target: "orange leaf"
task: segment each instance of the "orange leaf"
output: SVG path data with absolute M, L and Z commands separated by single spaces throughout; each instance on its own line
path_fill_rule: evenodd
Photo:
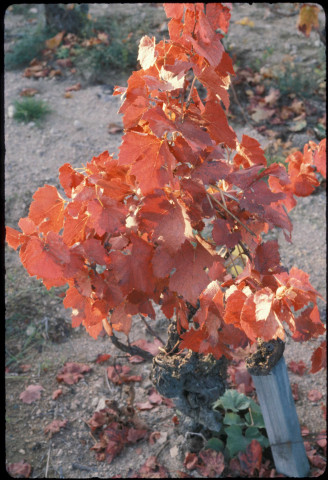
M 298 28 L 305 36 L 309 37 L 311 32 L 312 28 L 318 30 L 319 26 L 318 18 L 319 10 L 318 6 L 305 4 L 301 6 L 298 21 Z
M 45 185 L 37 190 L 33 197 L 34 200 L 31 205 L 29 211 L 29 218 L 34 221 L 35 224 L 39 226 L 39 232 L 46 233 L 50 231 L 59 232 L 63 226 L 65 201 L 57 191 L 56 187 L 49 185 Z
M 61 31 L 63 32 L 60 32 L 56 35 L 45 42 L 47 48 L 53 50 L 59 46 L 62 41 L 65 31 Z

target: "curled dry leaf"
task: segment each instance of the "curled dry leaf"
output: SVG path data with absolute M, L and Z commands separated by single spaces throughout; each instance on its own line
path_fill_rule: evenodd
M 62 396 L 63 390 L 61 389 L 57 389 L 53 392 L 52 397 L 53 401 L 54 400 L 58 398 L 61 394 Z
M 291 361 L 288 363 L 288 367 L 292 372 L 301 376 L 304 374 L 307 369 L 307 367 L 303 360 L 299 361 L 300 362 Z
M 137 375 L 133 376 L 127 374 L 130 372 L 130 368 L 127 366 L 121 366 L 120 364 L 116 364 L 118 365 L 108 367 L 107 370 L 108 378 L 114 383 L 118 385 L 120 385 L 123 383 L 133 382 L 137 382 L 142 380 L 142 377 Z
M 323 396 L 321 392 L 320 391 L 316 389 L 313 389 L 309 391 L 307 397 L 310 401 L 315 402 L 319 401 L 322 397 Z
M 45 427 L 44 432 L 45 434 L 49 433 L 51 438 L 54 433 L 58 433 L 62 427 L 63 429 L 67 424 L 68 420 L 57 420 L 55 419 L 49 424 Z
M 45 389 L 40 385 L 30 385 L 20 394 L 19 398 L 25 403 L 29 404 L 41 398 L 41 392 Z
M 71 362 L 67 362 L 64 366 L 59 373 L 56 378 L 58 382 L 63 382 L 67 384 L 71 385 L 78 382 L 82 377 L 83 379 L 83 374 L 89 372 L 91 368 L 88 365 Z
M 7 464 L 6 469 L 10 476 L 14 477 L 15 478 L 29 478 L 32 470 L 31 465 L 26 462 L 24 459 L 19 462 Z

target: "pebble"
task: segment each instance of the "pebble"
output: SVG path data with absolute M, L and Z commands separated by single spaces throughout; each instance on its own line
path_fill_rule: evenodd
M 80 121 L 78 120 L 74 120 L 73 124 L 76 129 L 79 130 L 83 128 L 83 127 Z
M 8 110 L 8 116 L 9 118 L 13 118 L 14 117 L 15 109 L 13 105 L 9 105 Z

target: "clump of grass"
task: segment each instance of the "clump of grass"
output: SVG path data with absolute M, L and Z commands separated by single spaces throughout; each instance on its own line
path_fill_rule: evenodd
M 16 41 L 9 51 L 5 53 L 5 68 L 8 70 L 14 70 L 28 66 L 31 61 L 32 60 L 40 55 L 45 46 L 45 41 L 50 37 L 50 33 L 39 25 L 34 28 L 24 31 L 20 35 L 20 39 Z
M 14 119 L 20 122 L 27 123 L 33 121 L 39 126 L 41 122 L 51 111 L 50 107 L 42 100 L 28 97 L 18 100 L 14 101 Z

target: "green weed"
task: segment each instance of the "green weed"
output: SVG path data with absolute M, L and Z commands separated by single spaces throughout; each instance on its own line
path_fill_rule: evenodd
M 33 121 L 40 127 L 40 123 L 51 111 L 50 107 L 42 100 L 33 98 L 26 97 L 21 100 L 16 100 L 14 103 L 14 118 L 18 121 L 27 123 Z
M 39 25 L 22 32 L 21 37 L 11 48 L 12 49 L 5 54 L 5 68 L 8 70 L 13 70 L 26 67 L 35 58 L 39 56 L 44 48 L 45 41 L 51 36 L 49 32 L 45 30 Z

